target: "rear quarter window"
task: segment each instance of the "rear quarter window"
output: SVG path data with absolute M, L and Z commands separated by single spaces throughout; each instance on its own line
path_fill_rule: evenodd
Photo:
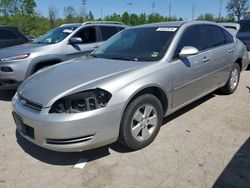
M 102 37 L 104 41 L 108 39 L 121 30 L 118 29 L 118 27 L 104 26 L 100 26 L 100 30 L 102 35 Z
M 233 37 L 228 31 L 224 30 L 223 30 L 225 38 L 227 43 L 233 43 L 234 42 L 234 38 Z

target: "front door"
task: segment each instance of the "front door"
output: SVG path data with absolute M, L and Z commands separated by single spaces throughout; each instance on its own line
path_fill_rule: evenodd
M 205 76 L 209 73 L 206 67 L 210 60 L 210 54 L 205 49 L 205 44 L 202 35 L 201 29 L 199 25 L 195 25 L 187 28 L 184 32 L 175 51 L 175 54 L 171 63 L 171 70 L 173 78 L 173 98 L 172 109 L 177 108 L 198 97 L 207 91 L 211 88 L 211 81 Z M 179 53 L 184 46 L 191 46 L 196 48 L 200 51 L 199 54 L 183 58 L 179 57 Z
M 78 37 L 82 39 L 82 43 L 76 44 L 68 44 L 67 47 L 67 55 L 69 59 L 76 58 L 81 56 L 90 54 L 93 51 L 103 43 L 104 42 L 99 41 L 99 39 L 97 29 L 95 26 L 91 26 L 89 27 L 85 27 L 76 33 L 73 37 Z

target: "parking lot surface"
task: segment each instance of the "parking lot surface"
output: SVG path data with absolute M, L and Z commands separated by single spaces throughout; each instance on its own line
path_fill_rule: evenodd
M 190 187 L 194 188 L 219 187 L 250 187 L 250 71 L 246 71 L 242 73 L 239 87 L 235 94 L 229 96 L 225 96 L 217 94 L 211 94 L 190 105 L 170 116 L 164 119 L 164 124 L 154 142 L 146 148 L 135 152 L 129 152 L 124 149 L 118 144 L 113 144 L 109 146 L 89 151 L 78 153 L 61 153 L 49 151 L 36 146 L 23 139 L 16 131 L 15 125 L 11 113 L 11 98 L 15 92 L 0 92 L 0 187 L 23 187 L 27 188 L 32 187 L 112 187 L 116 188 L 121 187 Z M 87 160 L 87 162 L 83 169 L 72 168 L 80 159 Z

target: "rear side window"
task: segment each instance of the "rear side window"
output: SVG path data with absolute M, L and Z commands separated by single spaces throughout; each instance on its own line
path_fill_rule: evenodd
M 228 31 L 224 30 L 223 30 L 225 38 L 226 38 L 226 42 L 229 43 L 233 43 L 234 42 L 234 38 L 233 37 Z
M 205 48 L 204 40 L 203 39 L 201 30 L 199 26 L 198 25 L 194 25 L 187 28 L 184 32 L 180 40 L 176 50 L 175 52 L 174 59 L 178 58 L 179 56 L 179 54 L 183 47 L 187 46 L 191 46 L 196 48 L 200 51 L 204 50 Z
M 3 40 L 14 40 L 19 39 L 18 35 L 16 35 L 16 33 L 9 29 L 0 29 L 0 39 Z
M 223 32 L 221 28 L 217 26 L 211 25 L 202 25 L 203 33 L 205 41 L 206 47 L 207 48 L 213 48 L 221 45 L 226 44 L 226 40 Z
M 100 26 L 100 28 L 102 35 L 104 41 L 108 39 L 115 34 L 120 31 L 120 29 L 119 31 L 117 27 L 104 26 Z

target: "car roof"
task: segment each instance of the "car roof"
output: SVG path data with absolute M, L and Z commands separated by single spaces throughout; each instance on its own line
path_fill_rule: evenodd
M 153 27 L 177 27 L 177 28 L 182 26 L 185 25 L 190 26 L 188 25 L 203 24 L 210 24 L 220 26 L 220 25 L 214 22 L 204 21 L 175 21 L 171 22 L 164 22 L 154 23 L 146 24 L 133 27 L 136 28 Z
M 106 26 L 104 25 L 109 26 L 115 26 L 126 27 L 126 25 L 121 22 L 105 21 L 89 21 L 91 22 L 75 23 L 70 23 L 61 25 L 60 27 L 77 27 L 89 25 L 100 25 L 104 26 L 102 25 Z

